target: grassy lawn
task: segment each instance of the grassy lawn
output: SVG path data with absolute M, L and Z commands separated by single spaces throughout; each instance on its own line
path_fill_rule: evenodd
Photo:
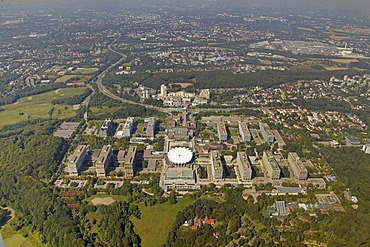
M 123 107 L 100 107 L 102 108 L 94 107 L 90 107 L 90 109 L 95 116 L 99 116 L 109 114 L 113 114 L 118 111 L 118 110 L 122 108 Z
M 115 201 L 124 202 L 122 201 L 127 201 L 127 197 L 123 196 L 115 195 L 108 195 L 105 193 L 99 193 L 95 195 L 93 195 L 90 197 L 83 200 L 83 201 L 87 202 L 91 202 L 93 199 L 98 198 L 103 198 L 110 197 L 114 199 Z
M 263 60 L 261 59 L 259 60 L 262 65 L 272 65 L 272 62 L 268 60 Z
M 96 73 L 94 72 L 98 71 L 98 68 L 78 68 L 73 72 L 77 74 L 82 74 L 86 75 Z
M 77 77 L 77 75 L 65 75 L 61 77 L 56 80 L 56 82 L 60 82 L 64 83 L 71 79 L 75 77 Z
M 135 232 L 142 238 L 142 247 L 155 247 L 160 246 L 164 244 L 171 229 L 175 220 L 177 213 L 182 210 L 193 202 L 193 200 L 188 198 L 183 198 L 179 199 L 177 204 L 171 205 L 169 203 L 159 204 L 152 206 L 145 207 L 143 204 L 138 204 L 141 212 L 141 219 L 139 220 L 132 216 L 132 220 L 135 226 L 134 227 Z
M 1 107 L 2 111 L 0 111 L 0 128 L 4 126 L 31 119 L 40 118 L 48 118 L 50 110 L 54 108 L 52 116 L 54 118 L 62 119 L 74 116 L 76 112 L 71 106 L 59 105 L 54 105 L 50 103 L 54 99 L 58 99 L 80 94 L 84 93 L 85 87 L 81 87 L 79 88 L 65 88 L 45 93 L 38 95 L 27 97 L 19 99 L 16 103 L 7 105 Z
M 239 134 L 238 129 L 234 128 L 229 128 L 230 135 L 233 136 L 238 136 Z

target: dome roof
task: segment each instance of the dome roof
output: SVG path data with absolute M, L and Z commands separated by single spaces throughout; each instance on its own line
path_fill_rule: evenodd
M 168 157 L 170 161 L 172 163 L 181 165 L 189 163 L 192 159 L 193 158 L 193 154 L 191 150 L 187 148 L 183 147 L 177 147 L 170 149 L 168 153 Z

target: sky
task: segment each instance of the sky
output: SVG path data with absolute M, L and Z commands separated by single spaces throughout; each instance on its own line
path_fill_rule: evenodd
M 182 5 L 190 3 L 195 5 L 201 3 L 207 2 L 215 6 L 223 6 L 247 7 L 255 7 L 259 8 L 263 7 L 274 8 L 289 8 L 307 10 L 327 10 L 325 11 L 336 10 L 354 12 L 360 11 L 370 13 L 370 0 L 0 0 L 0 5 L 16 5 L 26 7 L 31 5 L 34 6 L 45 6 L 49 7 L 53 5 L 69 7 L 70 6 L 98 6 L 103 4 L 107 6 L 111 5 L 113 8 L 117 6 L 130 6 L 150 4 L 157 5 L 159 4 L 164 5 L 170 4 L 171 5 Z

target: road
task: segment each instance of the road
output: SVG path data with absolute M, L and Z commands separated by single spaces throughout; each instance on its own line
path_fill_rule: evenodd
M 108 90 L 103 84 L 103 79 L 106 74 L 113 68 L 118 65 L 124 62 L 127 57 L 126 55 L 120 52 L 113 49 L 112 47 L 117 40 L 121 37 L 120 33 L 119 36 L 108 45 L 108 49 L 112 52 L 117 54 L 122 57 L 115 63 L 111 65 L 99 74 L 96 79 L 96 83 L 99 91 L 108 97 L 121 102 L 134 105 L 138 105 L 149 108 L 171 115 L 173 108 L 167 108 L 149 105 L 137 102 L 122 98 Z M 245 107 L 243 108 L 200 108 L 190 109 L 189 112 L 193 113 L 206 112 L 208 111 L 217 112 L 221 111 L 225 112 L 246 109 L 260 109 L 260 107 Z M 181 111 L 182 107 L 177 110 Z

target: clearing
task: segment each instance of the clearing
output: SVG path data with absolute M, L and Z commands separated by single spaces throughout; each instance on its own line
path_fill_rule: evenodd
M 106 197 L 102 198 L 96 198 L 91 200 L 91 201 L 94 206 L 99 205 L 109 205 L 115 202 L 115 200 L 111 197 Z
M 163 245 L 166 241 L 167 237 L 173 226 L 177 213 L 192 204 L 193 200 L 189 198 L 179 198 L 177 204 L 172 205 L 168 203 L 161 204 L 157 204 L 153 206 L 149 206 L 145 207 L 144 204 L 140 203 L 139 206 L 141 213 L 141 219 L 139 219 L 132 217 L 135 232 L 142 238 L 142 247 L 155 247 Z

